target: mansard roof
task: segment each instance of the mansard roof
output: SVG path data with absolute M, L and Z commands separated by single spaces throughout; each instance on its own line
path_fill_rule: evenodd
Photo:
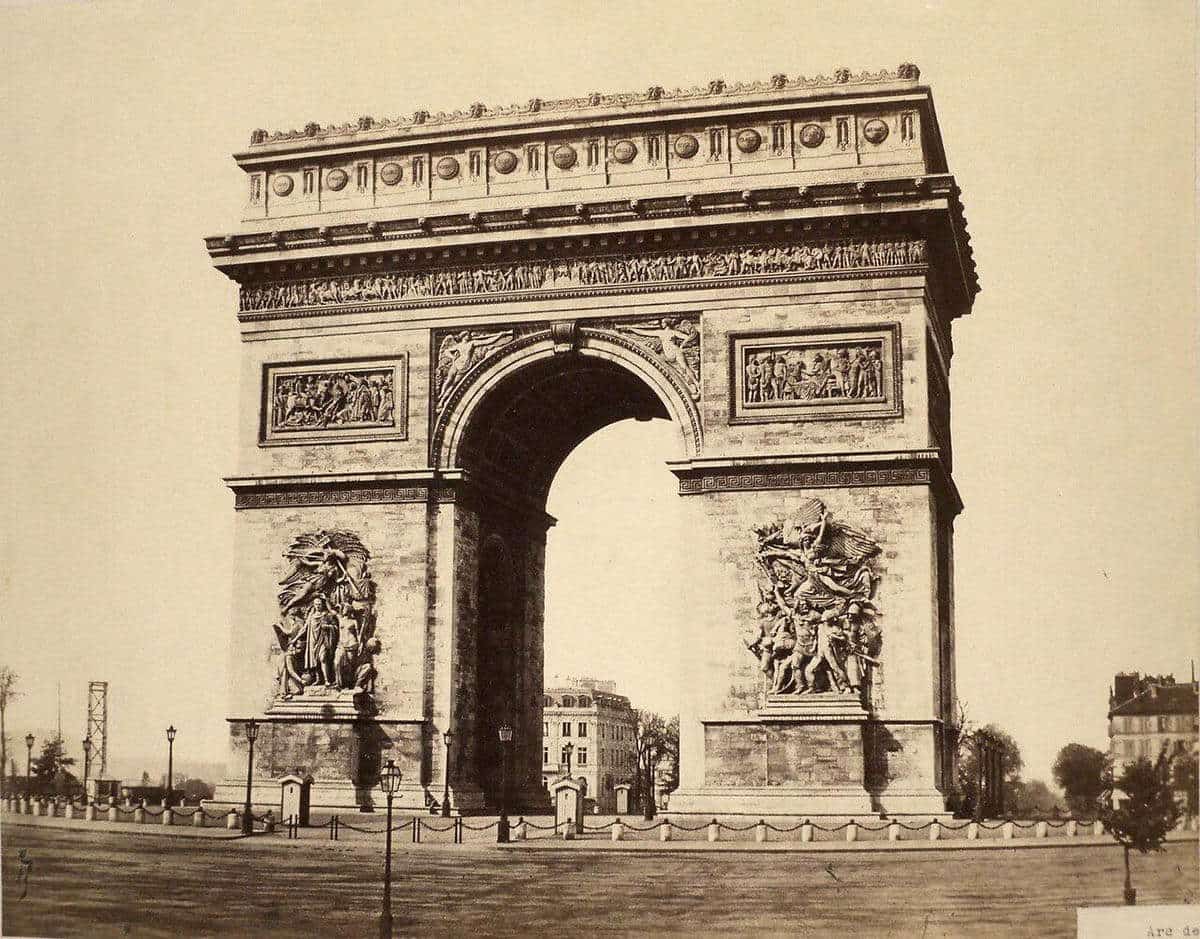
M 1109 716 L 1142 716 L 1188 714 L 1196 714 L 1200 708 L 1200 696 L 1195 683 L 1177 684 L 1163 684 L 1155 682 L 1148 682 L 1132 697 L 1110 707 Z

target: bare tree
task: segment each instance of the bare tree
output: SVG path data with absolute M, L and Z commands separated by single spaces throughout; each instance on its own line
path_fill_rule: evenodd
M 10 701 L 19 696 L 20 692 L 16 690 L 17 676 L 10 667 L 4 666 L 0 668 L 0 799 L 6 794 L 6 781 L 3 770 L 5 765 L 9 763 L 5 722 L 6 709 Z

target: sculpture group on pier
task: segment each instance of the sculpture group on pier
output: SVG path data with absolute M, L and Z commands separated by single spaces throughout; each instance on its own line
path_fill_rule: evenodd
M 375 585 L 368 570 L 369 552 L 355 533 L 342 530 L 321 530 L 299 535 L 284 555 L 293 566 L 280 584 L 282 588 L 278 596 L 281 620 L 273 626 L 282 658 L 278 681 L 278 697 L 285 701 L 296 695 L 327 694 L 343 691 L 373 692 L 376 673 L 374 659 L 382 647 L 375 635 Z
M 758 659 L 770 694 L 860 693 L 867 687 L 871 668 L 878 665 L 882 636 L 876 621 L 880 611 L 873 600 L 877 579 L 871 563 L 881 549 L 868 535 L 833 519 L 822 501 L 810 498 L 790 516 L 756 530 L 756 562 L 761 574 L 756 625 L 748 629 L 743 641 Z

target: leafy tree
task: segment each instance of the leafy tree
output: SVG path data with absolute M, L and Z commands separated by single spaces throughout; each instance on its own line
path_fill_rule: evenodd
M 143 771 L 141 778 L 140 785 L 143 787 L 148 787 L 152 785 L 150 775 L 147 771 Z
M 1095 816 L 1101 808 L 1101 802 L 1106 786 L 1105 774 L 1108 766 L 1108 758 L 1106 754 L 1094 748 L 1078 743 L 1069 743 L 1060 750 L 1053 765 L 1054 780 L 1064 791 L 1067 804 L 1074 816 L 1086 818 Z
M 1187 751 L 1175 755 L 1172 761 L 1172 783 L 1174 790 L 1185 793 L 1185 805 L 1187 813 L 1191 816 L 1196 816 L 1198 812 L 1198 801 L 1200 796 L 1198 774 L 1197 758 L 1195 754 Z
M 1019 818 L 1030 818 L 1050 816 L 1061 811 L 1061 801 L 1043 780 L 1034 779 L 1029 781 L 1017 780 L 1012 788 L 1013 800 L 1010 806 L 1006 806 L 1008 813 Z
M 1127 906 L 1136 904 L 1136 893 L 1131 882 L 1129 856 L 1131 847 L 1144 854 L 1153 851 L 1161 851 L 1167 834 L 1177 825 L 1181 814 L 1175 799 L 1171 784 L 1170 762 L 1166 754 L 1160 754 L 1155 764 L 1143 757 L 1127 766 L 1114 784 L 1124 795 L 1116 808 L 1111 807 L 1111 775 L 1108 789 L 1109 805 L 1102 810 L 1101 817 L 1106 828 L 1124 849 L 1125 878 L 1124 895 Z
M 185 801 L 194 802 L 212 798 L 214 793 L 214 787 L 210 784 L 198 778 L 189 778 L 184 781 L 182 785 L 183 794 Z
M 5 782 L 3 778 L 3 767 L 9 763 L 5 722 L 6 709 L 11 700 L 19 696 L 20 692 L 16 691 L 17 675 L 8 666 L 0 667 L 0 799 L 5 793 Z
M 662 759 L 673 759 L 677 765 L 679 749 L 679 723 L 677 715 L 668 721 L 655 712 L 639 710 L 636 737 L 638 771 L 634 781 L 637 796 L 641 798 L 644 819 L 654 818 L 653 782 L 655 769 Z
M 33 761 L 32 773 L 37 789 L 42 793 L 50 792 L 61 793 L 64 787 L 74 786 L 75 777 L 66 770 L 75 764 L 75 759 L 66 755 L 64 743 L 60 735 L 43 742 L 41 754 Z
M 959 729 L 957 768 L 958 789 L 962 796 L 961 813 L 971 815 L 979 798 L 979 739 L 986 736 L 1001 750 L 1003 761 L 1003 793 L 1006 810 L 1016 805 L 1022 770 L 1024 766 L 1019 746 L 1009 734 L 993 723 L 976 729 L 964 719 Z

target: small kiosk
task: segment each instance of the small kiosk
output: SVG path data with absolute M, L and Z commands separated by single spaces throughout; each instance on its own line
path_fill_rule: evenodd
M 294 816 L 300 826 L 307 826 L 309 822 L 309 809 L 311 780 L 294 775 L 288 775 L 280 778 L 281 790 L 281 817 L 285 825 Z
M 564 839 L 571 840 L 583 833 L 583 814 L 585 785 L 582 781 L 567 777 L 562 777 L 551 783 L 550 788 L 555 810 L 556 831 L 561 831 Z

